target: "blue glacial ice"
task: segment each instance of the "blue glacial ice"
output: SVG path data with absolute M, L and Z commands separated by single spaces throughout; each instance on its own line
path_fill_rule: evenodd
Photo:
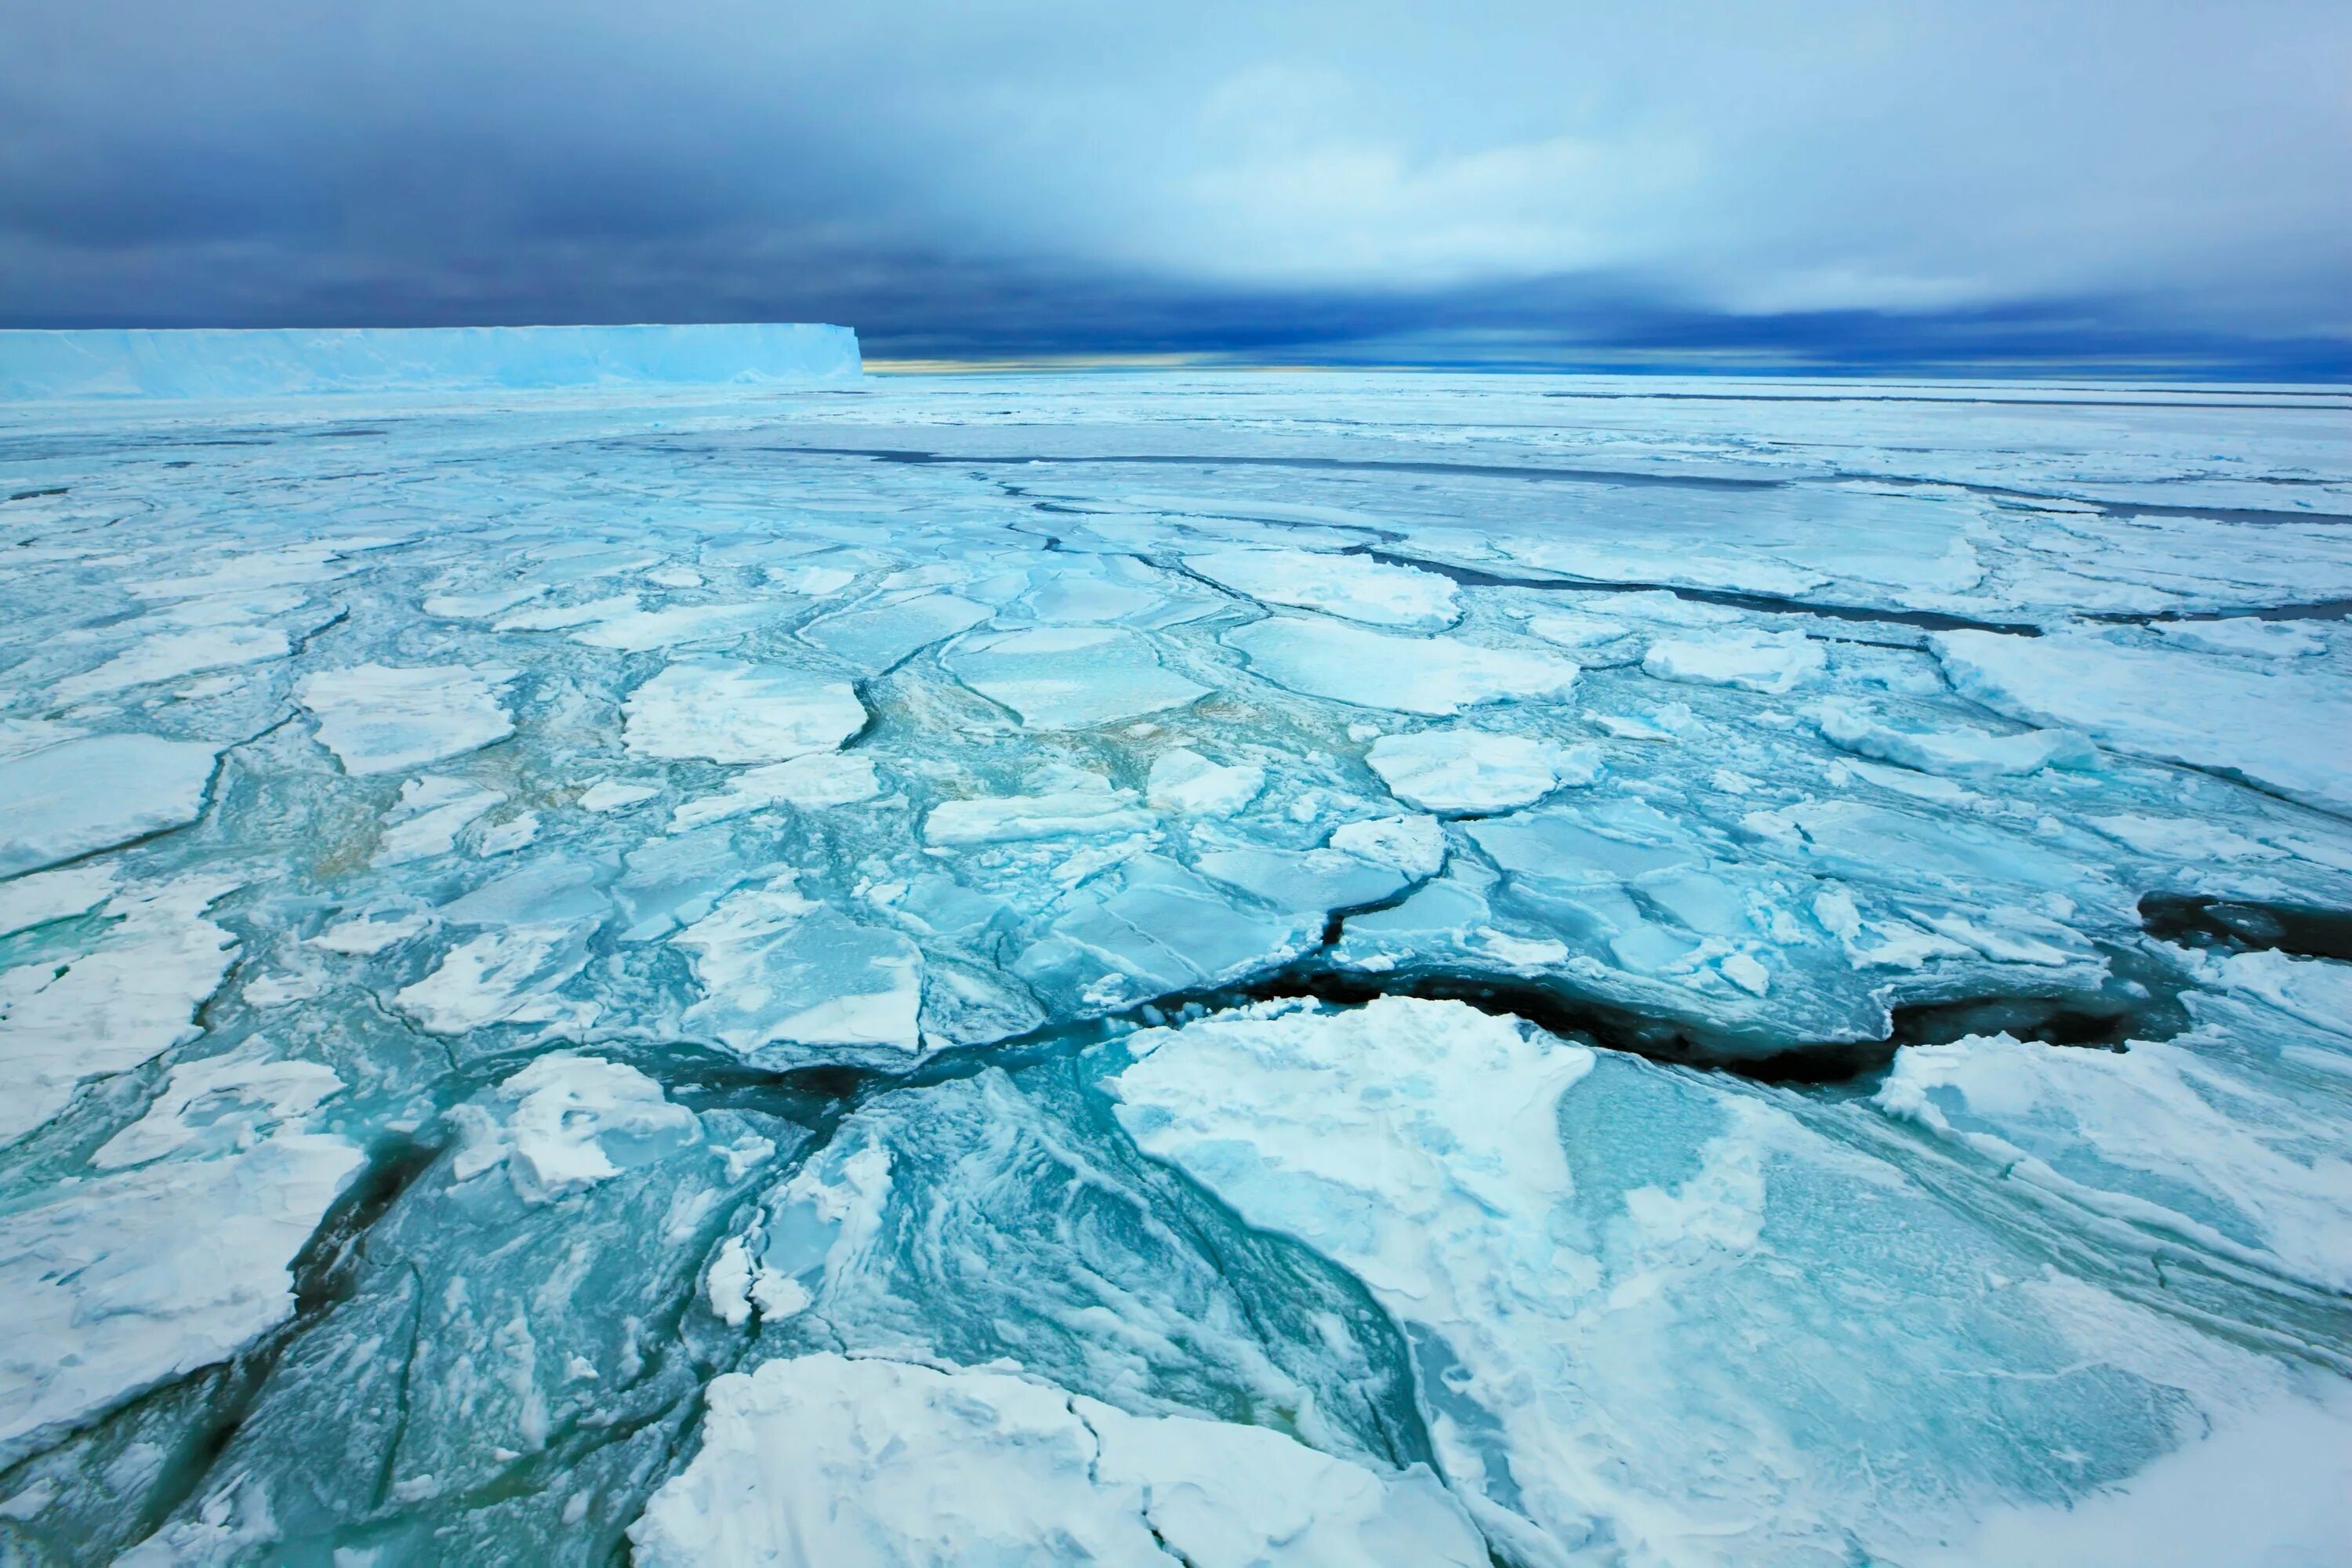
M 0 334 L 0 1562 L 151 1563 L 513 1562 L 1702 1564 L 2325 1563 L 2352 1528 L 2352 411 L 2338 395 L 1446 375 L 861 378 L 848 335 L 821 329 L 602 329 L 534 333 Z

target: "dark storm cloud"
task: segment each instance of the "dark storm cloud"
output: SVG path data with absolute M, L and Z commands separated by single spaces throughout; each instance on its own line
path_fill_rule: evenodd
M 2342 88 L 2352 16 L 2341 5 L 1809 5 L 1779 8 L 1344 5 L 772 5 L 330 4 L 0 1 L 0 317 L 14 324 L 832 319 L 858 326 L 871 353 L 920 354 L 1173 351 L 1268 357 L 1621 363 L 1644 355 L 1850 367 L 2094 361 L 2261 374 L 2352 368 L 2352 109 Z

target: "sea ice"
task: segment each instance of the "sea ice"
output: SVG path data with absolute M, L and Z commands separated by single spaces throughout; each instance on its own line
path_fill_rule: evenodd
M 1799 632 L 1777 633 L 1727 633 L 1706 638 L 1668 638 L 1651 642 L 1641 664 L 1645 672 L 1659 679 L 1689 683 L 1725 686 L 1773 695 L 1789 693 L 1821 671 L 1826 660 L 1819 645 Z
M 1263 790 L 1266 778 L 1265 769 L 1256 764 L 1219 765 L 1191 748 L 1178 747 L 1161 754 L 1151 764 L 1147 785 L 1148 798 L 1154 806 L 1169 811 L 1207 816 L 1229 816 L 1244 809 Z
M 1426 811 L 1448 814 L 1487 814 L 1528 805 L 1566 784 L 1590 784 L 1596 771 L 1591 753 L 1575 758 L 1526 737 L 1457 727 L 1381 737 L 1370 748 L 1366 760 L 1397 798 Z
M 1345 1015 L 1277 1008 L 1135 1037 L 1114 1079 L 1120 1121 L 1144 1148 L 1200 1179 L 1252 1223 L 1294 1237 L 1350 1269 L 1404 1324 L 1443 1467 L 1491 1540 L 1526 1559 L 1567 1562 L 1604 1543 L 1628 1563 L 1790 1561 L 1855 1550 L 1897 1561 L 1949 1538 L 1991 1507 L 2080 1500 L 2194 1437 L 2196 1411 L 2223 1425 L 2295 1384 L 2243 1351 L 2185 1337 L 2151 1313 L 2081 1283 L 2045 1279 L 2032 1256 L 1768 1093 L 1723 1094 L 1696 1076 L 1565 1043 L 1455 1004 L 1386 999 Z M 1938 1461 L 1887 1488 L 1864 1456 L 1931 1451 Z M 2030 1405 L 1969 1371 L 1990 1361 L 2035 1377 Z M 1884 1318 L 1856 1309 L 1884 1291 L 1903 1306 Z M 1807 1463 L 1815 1454 L 1851 1454 L 1853 1465 Z M 2076 1456 L 2061 1470 L 2046 1464 L 2056 1447 Z
M 1025 726 L 1045 731 L 1091 727 L 1190 704 L 1210 689 L 1163 666 L 1148 640 L 1134 631 L 1092 627 L 1045 627 L 973 637 L 947 651 L 942 661 L 967 687 L 1013 710 Z
M 288 657 L 290 647 L 284 632 L 275 627 L 230 624 L 155 635 L 91 671 L 59 683 L 55 699 L 67 703 L 214 669 L 258 663 Z
M 920 1049 L 921 957 L 910 941 L 896 932 L 855 922 L 826 905 L 813 902 L 786 884 L 733 892 L 670 941 L 690 952 L 704 996 L 684 1015 L 688 1028 L 715 1037 L 740 1055 L 752 1056 L 771 1047 L 881 1047 L 902 1054 Z
M 0 760 L 0 877 L 12 876 L 123 844 L 194 821 L 203 808 L 220 747 L 134 733 L 72 739 Z
M 193 1020 L 198 1009 L 220 984 L 237 945 L 228 931 L 203 917 L 209 907 L 236 885 L 195 878 L 112 893 L 102 909 L 109 923 L 91 943 L 0 970 L 0 1145 L 22 1136 L 61 1110 L 81 1080 L 128 1070 L 202 1033 Z M 89 888 L 77 880 L 69 904 L 87 897 Z M 69 871 L 48 873 L 50 879 L 72 878 Z
M 1832 700 L 1822 704 L 1817 717 L 1823 738 L 1844 751 L 1924 773 L 1978 780 L 2030 773 L 2050 766 L 2074 769 L 2095 767 L 2097 751 L 2080 736 L 2064 731 L 2032 731 L 2012 735 L 1993 734 L 1970 727 L 1909 730 L 1885 722 L 1854 703 Z
M 1139 803 L 1133 791 L 1114 788 L 1106 777 L 1075 769 L 1054 768 L 1030 781 L 1033 792 L 1013 796 L 946 800 L 932 808 L 924 821 L 923 835 L 928 843 L 942 846 L 965 846 L 1033 839 L 1054 839 L 1084 835 L 1125 834 L 1150 827 L 1158 818 Z
M 541 1057 L 498 1086 L 495 1093 L 450 1112 L 464 1140 L 452 1162 L 452 1176 L 462 1183 L 502 1165 L 520 1199 L 530 1205 L 570 1197 L 619 1173 L 625 1166 L 649 1163 L 701 1136 L 693 1112 L 668 1101 L 658 1084 L 630 1067 L 594 1057 L 559 1052 Z
M 1244 655 L 1253 668 L 1291 690 L 1362 707 L 1443 716 L 1471 706 L 1507 700 L 1526 700 L 1563 698 L 1576 681 L 1580 667 L 1551 653 L 1490 648 L 1445 636 L 1414 639 L 1366 631 L 1337 623 L 1277 616 L 1229 632 L 1224 639 Z
M 1428 375 L 808 379 L 847 336 L 719 328 L 540 337 L 284 334 L 0 339 L 0 380 L 124 395 L 9 406 L 17 465 L 0 520 L 0 1559 L 74 1563 L 706 1560 L 1072 1554 L 1081 1536 L 1150 1563 L 2320 1563 L 2342 1536 L 2352 1216 L 2352 809 L 2340 605 L 2352 597 L 2352 458 L 2320 402 L 2200 389 Z M 260 400 L 153 403 L 165 388 Z
M 450 853 L 454 849 L 458 833 L 472 821 L 504 800 L 504 794 L 446 776 L 427 775 L 404 783 L 398 799 L 385 816 L 383 838 L 372 863 L 379 867 L 392 867 Z
M 2329 643 L 2308 624 L 2263 620 L 2251 617 L 2152 623 L 2149 629 L 2175 646 L 2207 653 L 2237 654 L 2270 658 L 2296 658 L 2327 652 Z
M 1381 563 L 1363 555 L 1269 550 L 1228 550 L 1188 556 L 1184 563 L 1192 571 L 1257 602 L 1317 610 L 1376 626 L 1435 630 L 1451 624 L 1458 615 L 1455 585 L 1444 577 L 1412 568 Z
M 296 684 L 297 696 L 316 719 L 319 737 L 353 776 L 409 770 L 479 749 L 513 734 L 513 723 L 498 692 L 512 678 L 510 671 L 447 666 L 394 667 L 368 663 L 305 676 Z
M 728 763 L 774 763 L 835 749 L 866 724 L 866 711 L 849 683 L 792 667 L 707 659 L 673 662 L 631 694 L 625 704 L 627 748 L 654 758 L 702 758 Z
M 684 802 L 672 812 L 671 831 L 686 830 L 748 812 L 775 805 L 826 808 L 871 799 L 881 792 L 871 757 L 831 752 L 819 752 L 748 770 L 731 778 L 725 792 Z
M 901 1362 L 822 1354 L 768 1363 L 712 1383 L 699 1457 L 651 1500 L 631 1536 L 638 1561 L 650 1564 L 903 1565 L 1024 1561 L 1041 1550 L 1066 1563 L 1237 1568 L 1275 1562 L 1307 1568 L 1484 1563 L 1486 1551 L 1460 1509 L 1425 1470 L 1387 1475 L 1319 1454 L 1264 1428 L 1181 1417 L 1143 1417 L 998 1370 L 937 1369 Z
M 2078 729 L 2114 749 L 2225 772 L 2326 810 L 2352 811 L 2352 683 L 2334 670 L 2136 647 L 2097 634 L 2068 633 L 2029 639 L 1973 630 L 1937 634 L 1935 649 L 1959 692 L 2021 721 Z
M 242 1060 L 179 1068 L 156 1105 L 106 1146 L 95 1163 L 105 1173 L 61 1186 L 0 1218 L 0 1290 L 10 1303 L 11 1331 L 0 1351 L 0 1464 L 17 1458 L 43 1429 L 81 1419 L 166 1380 L 227 1358 L 293 1312 L 289 1265 L 362 1161 L 361 1150 L 342 1138 L 303 1131 L 302 1113 L 339 1085 L 324 1069 L 269 1072 Z M 191 1103 L 200 1093 L 205 1114 L 191 1122 Z M 247 1136 L 223 1138 L 223 1121 Z
M 813 622 L 800 633 L 803 639 L 870 674 L 880 674 L 920 650 L 990 619 L 990 608 L 951 594 L 931 592 L 882 600 Z

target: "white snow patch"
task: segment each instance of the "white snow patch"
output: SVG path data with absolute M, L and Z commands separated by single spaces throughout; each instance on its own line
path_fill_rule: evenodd
M 0 1217 L 0 1298 L 8 1303 L 9 1332 L 0 1336 L 0 1464 L 38 1445 L 40 1433 L 90 1416 L 158 1384 L 226 1359 L 292 1314 L 290 1264 L 362 1162 L 361 1151 L 346 1140 L 282 1128 L 256 1143 L 217 1158 L 167 1158 L 58 1187 Z
M 383 915 L 372 911 L 330 927 L 310 940 L 311 944 L 325 951 L 353 956 L 370 956 L 425 932 L 435 923 L 431 918 L 420 912 Z
M 921 956 L 912 942 L 898 933 L 856 923 L 828 906 L 813 902 L 784 882 L 733 892 L 669 941 L 688 951 L 704 998 L 686 1010 L 685 1022 L 746 1057 L 778 1044 L 814 1047 L 881 1047 L 909 1053 L 920 1050 Z
M 172 1069 L 162 1090 L 139 1120 L 121 1131 L 89 1156 L 93 1167 L 109 1170 L 187 1153 L 231 1154 L 251 1149 L 285 1123 L 300 1121 L 345 1086 L 340 1077 L 323 1063 L 279 1058 L 267 1041 L 257 1037 L 225 1055 L 179 1064 Z
M 553 992 L 583 969 L 589 956 L 577 922 L 516 924 L 481 932 L 449 951 L 431 973 L 395 994 L 394 1002 L 429 1033 L 452 1037 L 494 1024 L 583 1025 L 596 1016 L 597 1004 L 559 997 Z
M 599 781 L 583 790 L 577 802 L 582 809 L 597 814 L 611 813 L 655 797 L 662 792 L 659 785 L 607 779 Z
M 674 810 L 668 830 L 675 833 L 745 813 L 782 805 L 817 809 L 874 799 L 881 789 L 870 757 L 835 752 L 821 752 L 749 770 L 731 778 L 725 792 L 684 802 Z
M 1330 847 L 1376 865 L 1392 868 L 1414 879 L 1434 876 L 1445 861 L 1446 845 L 1443 826 L 1433 816 L 1396 816 L 1346 823 L 1333 831 L 1328 841 Z
M 1058 765 L 1045 770 L 1030 783 L 1035 793 L 1012 796 L 948 800 L 933 807 L 924 821 L 925 841 L 940 846 L 964 846 L 1056 837 L 1126 834 L 1150 829 L 1157 821 L 1155 814 L 1139 804 L 1134 791 L 1113 787 L 1106 776 Z
M 1930 729 L 1904 729 L 1879 719 L 1848 700 L 1832 699 L 1822 703 L 1815 716 L 1822 737 L 1843 751 L 1923 773 L 1976 780 L 2025 775 L 2047 767 L 2079 770 L 2097 766 L 2097 750 L 2081 735 L 2063 731 L 2031 731 L 2021 734 L 1999 735 L 1964 726 Z
M 2152 623 L 2147 629 L 2175 645 L 2193 651 L 2273 658 L 2295 658 L 2326 653 L 2328 642 L 2307 624 L 2243 617 L 2213 620 Z
M 55 700 L 64 703 L 217 668 L 247 665 L 286 658 L 291 649 L 284 632 L 275 627 L 232 624 L 152 636 L 93 670 L 58 683 Z
M 427 775 L 404 783 L 399 798 L 386 815 L 385 828 L 371 864 L 386 868 L 446 854 L 454 850 L 457 836 L 470 822 L 507 798 L 502 793 L 452 777 Z

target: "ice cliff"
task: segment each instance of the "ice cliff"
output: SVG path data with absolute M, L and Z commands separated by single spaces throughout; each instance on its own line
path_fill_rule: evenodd
M 667 325 L 226 330 L 0 331 L 0 402 L 87 397 L 257 398 L 324 393 L 415 393 L 579 388 L 628 384 L 787 386 L 856 380 L 862 368 L 856 333 L 847 328 L 806 322 Z

